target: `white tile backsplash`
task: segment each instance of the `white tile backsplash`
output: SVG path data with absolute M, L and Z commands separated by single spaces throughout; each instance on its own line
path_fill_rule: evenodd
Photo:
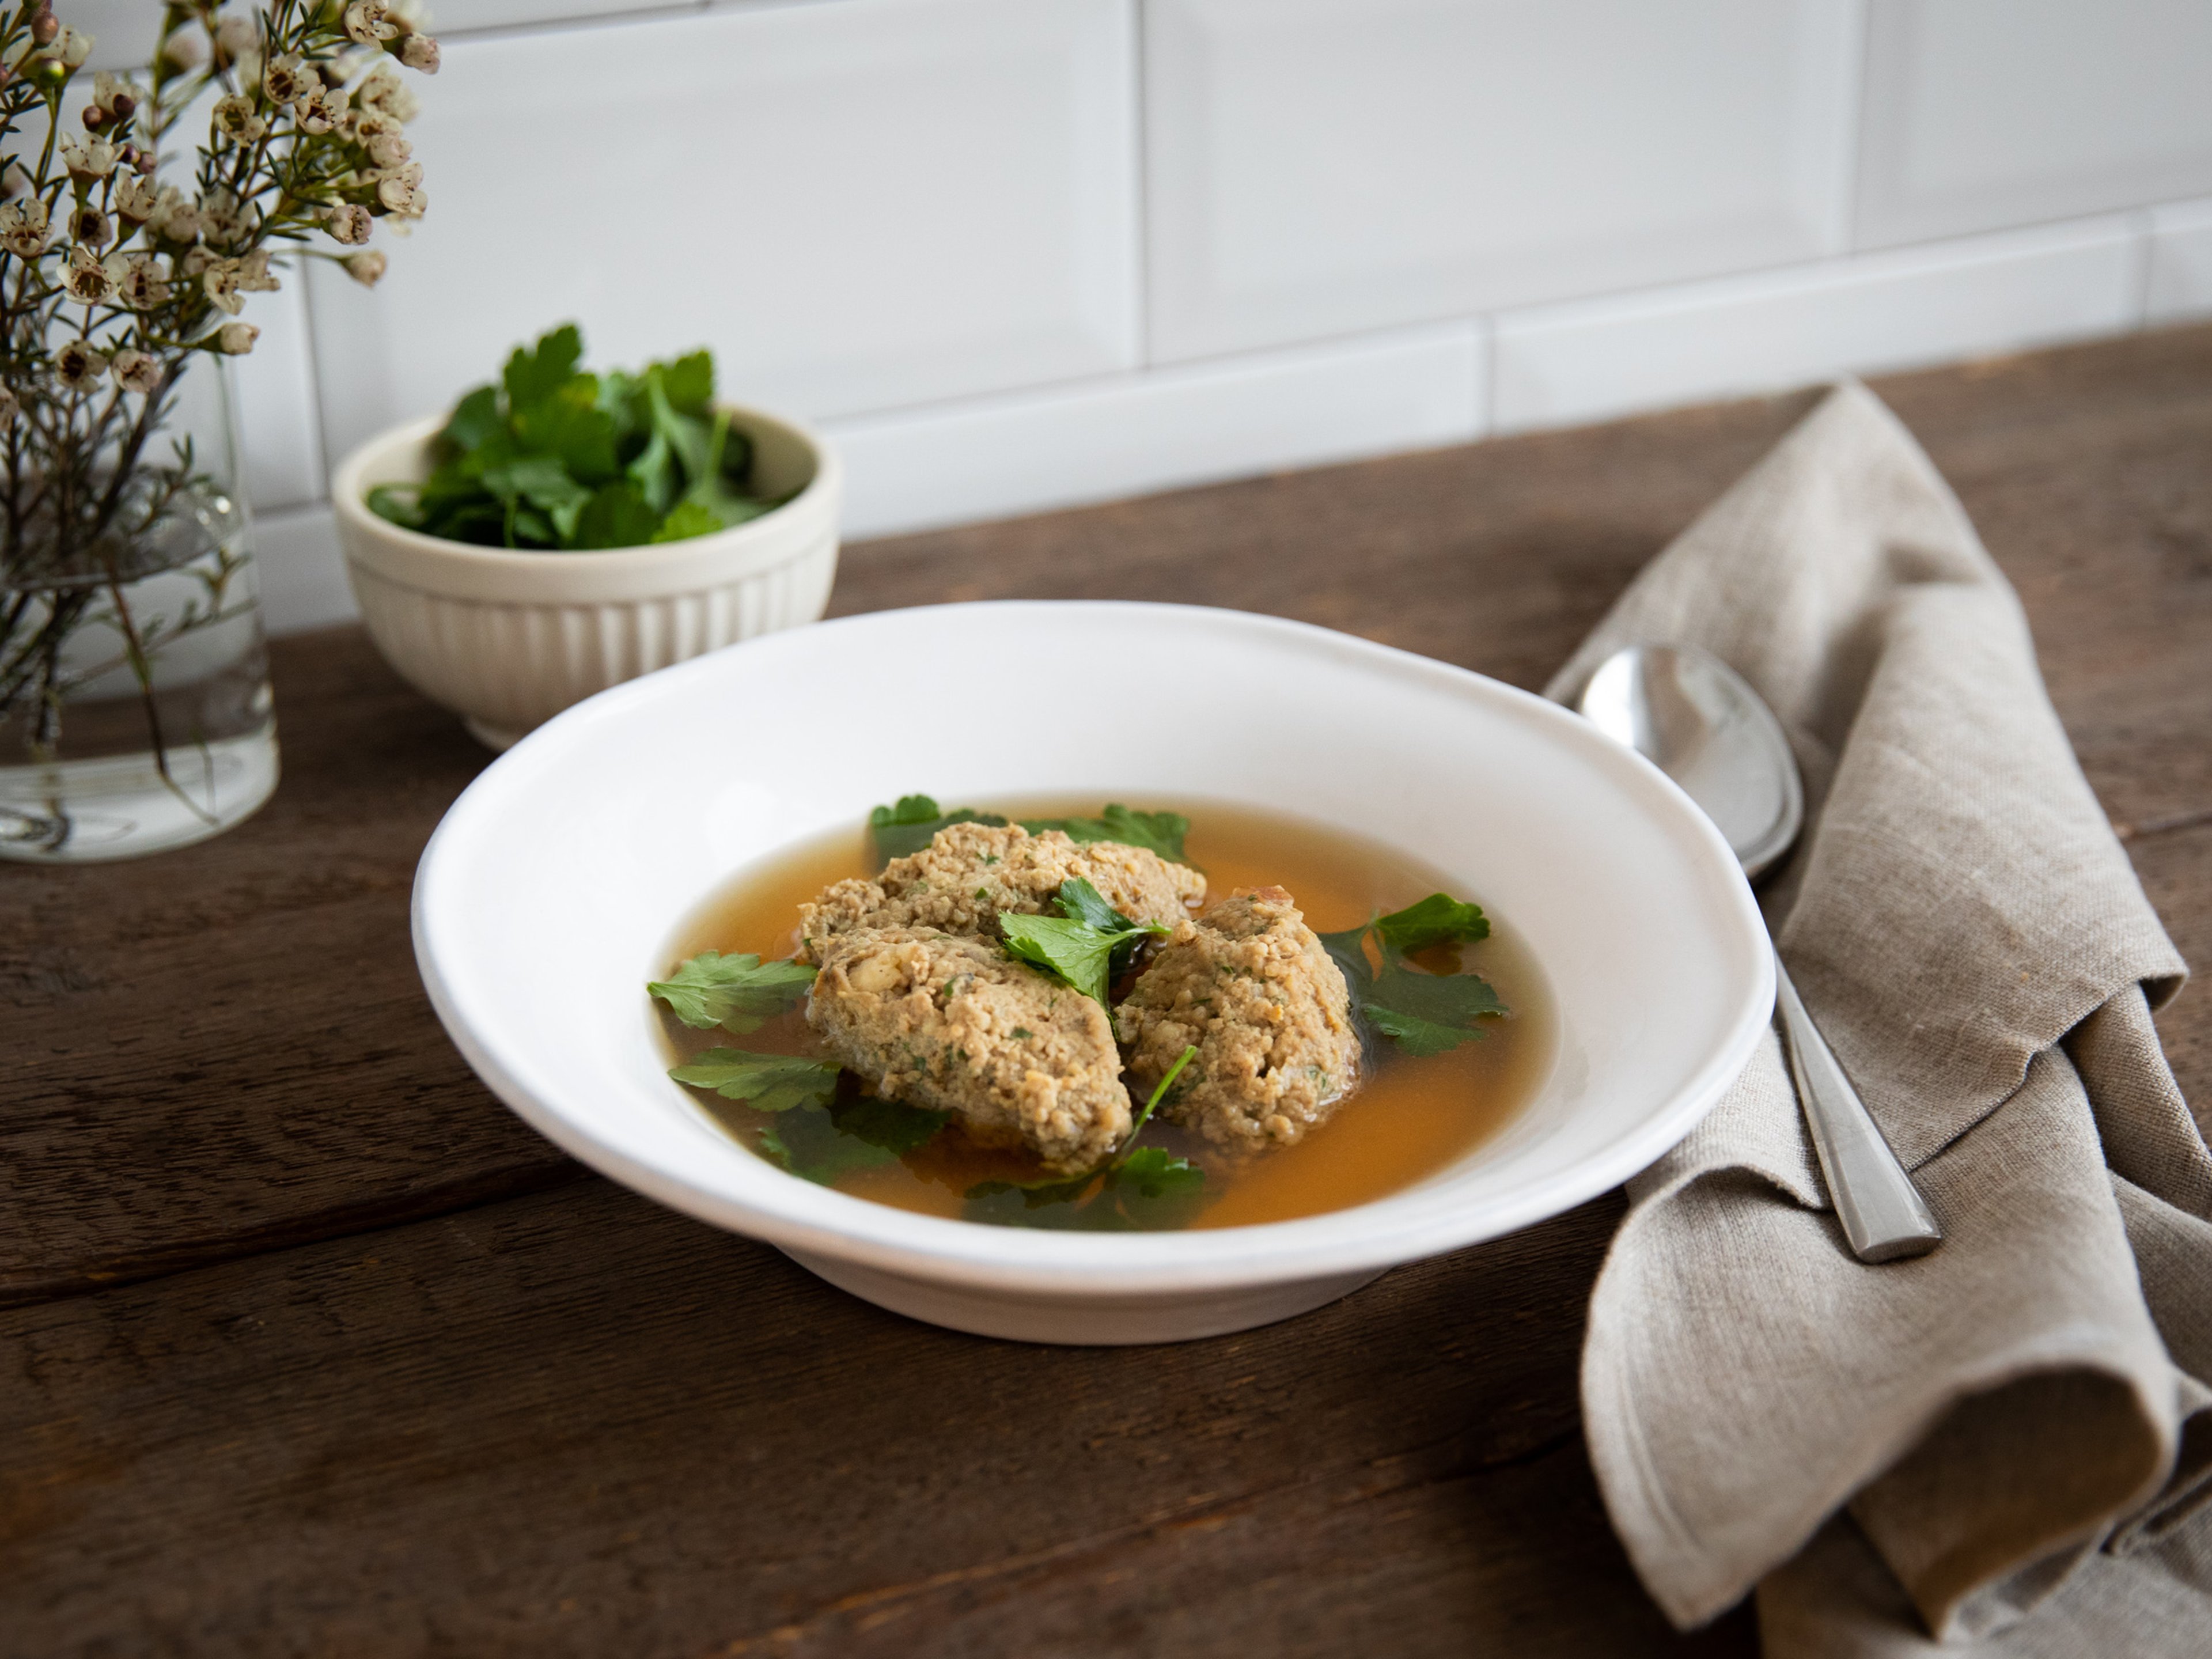
M 2212 199 L 2160 209 L 2152 216 L 2147 288 L 2147 320 L 2157 325 L 2212 315 Z
M 1855 0 L 1596 0 L 1543 7 L 1507 0 L 1149 0 L 1146 15 L 1147 161 L 1152 349 L 1159 358 L 1179 358 L 1817 255 L 1842 246 L 1859 15 Z
M 333 513 L 326 504 L 256 516 L 254 540 L 264 624 L 270 634 L 289 634 L 355 620 L 359 613 L 345 573 Z
M 1880 246 L 2077 215 L 2212 191 L 2212 3 L 2192 0 L 1871 0 L 1857 223 L 1859 246 Z
M 592 362 L 616 365 L 710 344 L 728 393 L 819 418 L 1126 368 L 1135 361 L 1133 26 L 1126 0 L 842 0 L 836 4 L 751 7 L 689 17 L 456 40 L 410 132 L 432 208 L 374 295 L 326 270 L 313 293 L 327 438 L 333 456 L 391 421 L 434 410 L 492 372 L 514 343 L 570 317 L 583 323 Z
M 858 537 L 921 529 L 1228 478 L 1272 470 L 1470 441 L 1484 434 L 1485 338 L 1475 325 L 1460 324 L 1372 337 L 1358 342 L 1204 363 L 1060 391 L 981 400 L 970 405 L 834 423 L 828 428 L 848 463 L 847 533 Z
M 432 0 L 446 57 L 412 132 L 433 209 L 373 295 L 325 265 L 248 303 L 263 337 L 235 380 L 272 623 L 310 627 L 352 614 L 323 493 L 328 460 L 389 422 L 436 409 L 492 374 L 511 345 L 573 316 L 603 365 L 711 344 L 727 392 L 826 422 L 851 460 L 850 534 L 911 529 L 1639 410 L 2212 314 L 2212 0 Z M 55 0 L 64 20 L 98 38 L 91 68 L 143 63 L 159 18 L 151 0 Z
M 1584 422 L 1653 408 L 1784 388 L 1849 372 L 1872 372 L 1984 355 L 2126 329 L 2140 319 L 2141 240 L 2132 220 L 2114 218 L 1839 261 L 1813 269 L 1714 280 L 1650 295 L 1572 303 L 1500 316 L 1494 337 L 1493 425 L 1501 431 Z
M 258 514 L 314 502 L 324 495 L 323 466 L 314 374 L 301 274 L 295 270 L 282 275 L 279 292 L 250 295 L 240 318 L 262 331 L 250 355 L 231 360 L 247 499 Z

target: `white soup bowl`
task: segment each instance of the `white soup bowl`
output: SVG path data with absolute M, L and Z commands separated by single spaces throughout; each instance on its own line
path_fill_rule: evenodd
M 523 1119 L 591 1166 L 681 1212 L 773 1243 L 836 1285 L 921 1320 L 1004 1338 L 1072 1343 L 1157 1342 L 1245 1328 L 1321 1305 L 1396 1265 L 1525 1228 L 1604 1192 L 1658 1158 L 1700 1120 L 1745 1064 L 1773 1006 L 1771 951 L 1750 892 L 1725 842 L 1662 773 L 1562 708 L 1474 673 L 1310 626 L 1232 611 L 1145 605 L 1013 603 L 953 605 L 860 617 L 758 639 L 609 690 L 549 722 L 487 769 L 453 805 L 422 859 L 413 905 L 418 963 L 440 1017 L 471 1066 Z M 1208 799 L 1271 809 L 1382 841 L 1435 868 L 1519 933 L 1547 980 L 1556 1012 L 1557 1050 L 1529 1105 L 1497 1136 L 1410 1189 L 1338 1212 L 1264 1225 L 1139 1235 L 1030 1231 L 910 1213 L 795 1179 L 737 1143 L 669 1078 L 645 981 L 665 971 L 681 922 L 735 874 L 914 791 L 948 802 L 1055 793 L 1200 812 Z

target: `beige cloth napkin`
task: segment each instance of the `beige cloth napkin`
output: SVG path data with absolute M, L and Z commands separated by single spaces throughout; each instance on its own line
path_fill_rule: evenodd
M 1703 645 L 1740 669 L 1780 713 L 1806 771 L 1808 831 L 1763 902 L 1808 1005 L 1948 1231 L 1948 1243 L 1922 1261 L 1869 1268 L 1850 1257 L 1827 1204 L 1773 1034 L 1706 1122 L 1642 1176 L 1594 1292 L 1582 1377 L 1588 1439 L 1613 1520 L 1654 1597 L 1683 1626 L 1713 1617 L 1756 1586 L 1768 1659 L 1967 1653 L 1992 1656 L 2212 1655 L 2212 1159 L 2166 1065 L 2149 1011 L 2178 991 L 2186 970 L 2144 897 L 2046 698 L 2021 610 L 1949 490 L 1902 425 L 1862 386 L 1842 385 L 1643 574 L 1551 688 L 1571 698 L 1605 653 L 1634 639 Z

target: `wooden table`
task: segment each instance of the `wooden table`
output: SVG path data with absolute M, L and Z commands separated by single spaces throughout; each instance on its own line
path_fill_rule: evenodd
M 406 923 L 413 863 L 441 811 L 489 757 L 343 629 L 276 647 L 286 781 L 258 818 L 206 846 L 133 866 L 0 871 L 0 1652 L 1169 1656 L 1173 1654 L 1750 1653 L 1749 1612 L 1678 1638 L 1641 1593 L 1608 1529 L 1582 1447 L 1574 1388 L 1583 1302 L 1620 1204 L 1608 1198 L 1510 1239 L 1397 1271 L 1341 1304 L 1275 1328 L 1175 1348 L 1071 1352 L 1005 1345 L 915 1325 L 830 1290 L 768 1248 L 707 1229 L 583 1172 L 498 1106 L 442 1036 L 415 977 Z M 1633 573 L 1802 411 L 1800 396 L 1261 480 L 852 549 L 838 611 L 1006 595 L 1153 599 L 1272 610 L 1538 685 Z M 1929 447 L 2027 602 L 2053 696 L 2094 783 L 2185 954 L 2212 961 L 2212 328 L 1885 380 L 1879 387 Z M 2164 1017 L 2167 1048 L 2193 1100 L 2212 1103 L 2212 1001 L 2197 987 Z

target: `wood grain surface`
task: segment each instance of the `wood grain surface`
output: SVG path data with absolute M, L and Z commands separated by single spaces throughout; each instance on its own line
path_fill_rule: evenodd
M 440 814 L 489 757 L 391 675 L 349 629 L 277 643 L 286 781 L 258 818 L 212 843 L 142 864 L 0 875 L 0 1653 L 1148 1654 L 1750 1653 L 1747 1614 L 1677 1638 L 1643 1597 L 1607 1527 L 1580 1444 L 1573 1381 L 1583 1300 L 1620 1205 L 1610 1199 L 1510 1239 L 1401 1270 L 1336 1306 L 1273 1329 L 1167 1349 L 1059 1352 L 989 1342 L 911 1324 L 830 1291 L 771 1250 L 700 1227 L 586 1175 L 499 1108 L 443 1039 L 415 977 L 406 924 L 412 867 Z M 1002 596 L 1145 598 L 1269 610 L 1538 685 L 1635 571 L 1802 412 L 1801 395 L 1269 478 L 850 549 L 837 611 Z M 1877 382 L 1953 482 L 2027 606 L 2055 704 L 2184 954 L 2212 963 L 2212 330 L 2201 328 Z M 2212 1100 L 2212 1017 L 2193 986 L 2160 1018 L 2171 1057 L 2200 1115 Z

